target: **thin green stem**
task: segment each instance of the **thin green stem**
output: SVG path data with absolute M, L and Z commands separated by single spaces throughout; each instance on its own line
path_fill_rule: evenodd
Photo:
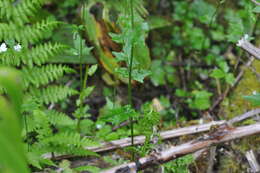
M 80 106 L 79 104 L 80 113 L 84 112 L 83 111 L 83 100 L 84 102 L 83 92 L 86 88 L 87 86 L 88 74 L 89 70 L 89 66 L 87 64 L 86 67 L 85 72 L 82 88 L 80 94 L 80 99 L 79 97 L 80 101 Z M 82 118 L 78 117 L 77 126 L 77 130 L 80 134 L 81 130 L 80 125 L 81 119 Z
M 129 78 L 128 85 L 128 103 L 132 108 L 132 70 L 133 66 L 134 50 L 134 46 L 133 39 L 131 45 L 131 49 L 130 62 L 129 67 L 128 71 L 129 69 L 128 80 Z M 132 32 L 134 32 L 134 13 L 133 0 L 130 0 L 130 10 L 131 20 L 131 24 Z M 134 146 L 134 124 L 132 116 L 130 119 L 131 133 L 131 145 Z M 135 153 L 133 152 L 132 152 L 132 159 L 133 161 L 135 157 Z
M 86 86 L 86 82 L 87 78 L 86 76 L 88 71 L 88 66 L 86 66 L 86 74 L 83 81 L 83 65 L 82 58 L 83 50 L 82 52 L 83 48 L 83 41 L 81 35 L 80 37 L 80 32 L 78 29 L 78 33 L 77 33 L 79 37 L 80 43 L 78 55 L 80 63 L 80 99 L 79 97 L 80 101 L 80 103 L 79 108 L 81 113 L 83 109 L 83 101 L 82 94 Z M 78 119 L 77 124 L 77 130 L 79 134 L 81 132 L 80 125 L 81 118 L 80 117 L 76 118 Z M 85 19 L 84 18 L 84 6 L 83 4 L 81 11 L 81 18 Z M 86 77 L 86 81 L 85 79 Z

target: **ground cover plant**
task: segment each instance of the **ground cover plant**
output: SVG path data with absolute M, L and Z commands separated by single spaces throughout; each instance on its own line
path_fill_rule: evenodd
M 260 57 L 259 40 L 260 26 L 259 22 L 260 2 L 253 0 L 243 0 L 239 1 L 221 0 L 217 1 L 205 0 L 172 1 L 168 0 L 89 0 L 85 1 L 71 0 L 0 0 L 0 83 L 1 89 L 0 108 L 0 172 L 159 172 L 260 172 L 259 125 L 260 103 Z

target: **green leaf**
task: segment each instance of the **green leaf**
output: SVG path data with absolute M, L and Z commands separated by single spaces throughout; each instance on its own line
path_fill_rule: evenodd
M 127 105 L 125 106 L 113 109 L 106 115 L 102 117 L 101 116 L 101 120 L 108 122 L 109 122 L 116 125 L 122 122 L 127 120 L 131 117 L 133 118 L 137 116 L 138 115 L 136 111 L 129 106 L 131 105 Z
M 14 172 L 27 173 L 28 171 L 24 149 L 22 144 L 21 133 L 21 122 L 22 124 L 21 118 L 20 111 L 22 100 L 22 95 L 21 80 L 20 75 L 18 71 L 14 69 L 6 68 L 2 67 L 0 70 L 0 85 L 6 90 L 9 97 L 10 102 L 6 100 L 6 98 L 0 95 L 0 155 L 0 164 L 1 162 L 0 170 L 4 169 L 7 172 Z
M 165 72 L 163 68 L 161 68 L 162 66 L 162 61 L 160 60 L 155 60 L 152 62 L 151 69 L 151 79 L 152 83 L 156 86 L 162 85 L 166 83 L 165 78 L 166 73 Z
M 181 89 L 177 89 L 175 93 L 177 95 L 175 96 L 181 97 L 185 97 L 189 96 L 189 93 L 186 91 Z
M 224 78 L 226 74 L 221 70 L 219 69 L 214 69 L 212 73 L 209 75 L 212 77 L 218 79 Z
M 132 71 L 132 76 L 133 80 L 135 80 L 141 83 L 145 82 L 143 81 L 145 77 L 149 76 L 151 73 L 149 70 L 139 69 L 141 70 L 135 69 Z
M 192 108 L 202 110 L 204 110 L 210 107 L 210 98 L 212 95 L 212 93 L 205 91 L 195 91 L 191 94 L 193 94 L 194 98 L 190 104 L 189 106 Z
M 251 96 L 244 96 L 245 99 L 249 101 L 254 105 L 252 106 L 260 106 L 260 93 L 257 93 Z
M 229 84 L 232 85 L 234 83 L 235 79 L 234 75 L 232 73 L 228 73 L 225 77 L 225 81 Z
M 81 166 L 73 169 L 80 172 L 82 172 L 87 171 L 93 173 L 97 173 L 101 172 L 100 168 L 93 166 Z
M 160 16 L 149 16 L 147 20 L 148 20 L 148 22 L 150 30 L 161 28 L 166 27 L 171 25 L 171 23 L 167 20 L 164 18 Z
M 253 12 L 258 13 L 260 13 L 260 6 L 256 6 L 253 10 Z
M 95 73 L 98 67 L 98 65 L 96 64 L 94 65 L 92 65 L 88 71 L 88 75 L 91 76 Z

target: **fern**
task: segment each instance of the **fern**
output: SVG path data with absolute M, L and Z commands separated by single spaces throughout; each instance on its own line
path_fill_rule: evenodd
M 30 164 L 40 169 L 43 164 L 54 165 L 49 159 L 42 158 L 43 155 L 49 152 L 79 155 L 94 155 L 94 153 L 87 150 L 83 147 L 94 144 L 91 140 L 82 138 L 79 133 L 75 132 L 77 122 L 65 114 L 52 110 L 46 111 L 45 105 L 58 102 L 78 93 L 77 91 L 66 86 L 55 85 L 55 81 L 59 79 L 68 73 L 72 73 L 75 71 L 67 66 L 48 64 L 48 61 L 52 58 L 65 51 L 68 47 L 58 43 L 53 43 L 46 41 L 53 30 L 58 27 L 61 22 L 56 21 L 48 18 L 41 20 L 37 19 L 37 14 L 46 0 L 23 0 L 19 1 L 9 0 L 0 0 L 0 43 L 6 44 L 6 49 L 0 52 L 0 65 L 14 66 L 22 70 L 25 96 L 24 103 L 22 107 L 23 117 L 26 124 L 23 134 L 24 140 L 28 145 L 29 152 L 27 153 L 29 164 Z
M 55 103 L 64 99 L 70 96 L 77 94 L 78 92 L 73 89 L 70 88 L 66 86 L 60 86 L 52 85 L 54 86 L 49 86 L 46 88 L 40 89 L 40 90 L 36 88 L 32 88 L 29 92 L 30 95 L 34 95 L 37 98 L 42 102 L 46 104 L 53 103 Z
M 61 23 L 56 21 L 50 20 L 46 19 L 48 20 L 43 20 L 37 23 L 32 25 L 28 25 L 20 26 L 15 23 L 12 21 L 8 23 L 0 23 L 0 39 L 3 40 L 14 39 L 18 42 L 24 45 L 28 45 L 29 43 L 31 44 L 39 42 L 40 40 L 45 38 L 48 32 L 56 28 L 56 27 Z
M 67 87 L 55 86 L 47 87 L 45 86 L 61 77 L 66 73 L 70 73 L 74 71 L 67 67 L 59 65 L 45 65 L 48 61 L 48 60 L 64 51 L 68 47 L 58 43 L 46 42 L 42 43 L 42 40 L 46 38 L 47 34 L 57 27 L 61 23 L 55 20 L 47 19 L 39 20 L 35 22 L 32 21 L 36 14 L 45 0 L 26 0 L 17 2 L 9 0 L 1 0 L 0 6 L 8 10 L 1 10 L 0 19 L 5 22 L 0 23 L 0 40 L 4 41 L 7 45 L 7 51 L 0 53 L 0 63 L 4 65 L 15 66 L 21 68 L 24 74 L 24 79 L 25 89 L 29 89 L 26 95 L 33 97 L 39 98 L 40 101 L 47 104 L 57 102 L 76 93 L 77 92 Z M 21 50 L 14 50 L 17 43 L 21 46 Z M 33 67 L 36 65 L 41 67 Z
M 71 73 L 75 71 L 65 66 L 59 65 L 50 65 L 52 64 L 41 67 L 37 67 L 29 68 L 26 67 L 22 69 L 23 75 L 24 85 L 27 89 L 30 86 L 34 86 L 37 88 L 42 85 L 45 85 L 58 79 L 64 75 L 64 73 Z
M 9 20 L 13 20 L 17 23 L 21 25 L 25 23 L 30 21 L 30 17 L 35 15 L 44 3 L 47 0 L 26 0 L 18 2 L 14 2 L 14 0 L 2 0 L 4 1 L 0 1 L 0 9 L 1 9 L 0 13 L 0 17 Z
M 76 125 L 76 122 L 67 115 L 61 112 L 58 112 L 54 110 L 48 110 L 46 113 L 49 118 L 49 120 L 50 124 L 51 124 L 59 128 L 60 127 L 67 127 Z

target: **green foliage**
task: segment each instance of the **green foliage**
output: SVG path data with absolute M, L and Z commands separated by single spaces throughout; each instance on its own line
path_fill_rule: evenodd
M 212 95 L 213 94 L 206 91 L 193 91 L 192 93 L 193 99 L 190 101 L 189 106 L 194 109 L 204 110 L 210 107 L 211 103 L 210 105 L 210 98 Z
M 144 104 L 142 110 L 143 108 L 143 114 L 141 119 L 140 117 L 137 124 L 137 128 L 145 137 L 145 141 L 143 145 L 138 149 L 138 153 L 142 156 L 144 156 L 148 154 L 153 148 L 156 145 L 158 145 L 158 143 L 154 144 L 150 144 L 154 137 L 155 138 L 159 138 L 159 135 L 157 131 L 156 130 L 158 125 L 160 121 L 160 117 L 158 112 L 154 111 L 151 104 Z
M 212 77 L 218 79 L 224 79 L 226 83 L 230 84 L 231 85 L 232 85 L 235 79 L 233 74 L 231 73 L 229 73 L 229 68 L 228 64 L 225 61 L 221 60 L 223 61 L 219 61 L 218 64 L 219 68 L 214 69 L 210 75 Z
M 179 158 L 173 161 L 169 162 L 165 164 L 164 163 L 165 168 L 165 172 L 168 173 L 176 173 L 174 172 L 183 173 L 189 173 L 188 167 L 194 160 L 192 155 L 186 155 L 186 156 Z
M 29 88 L 30 86 L 34 86 L 37 88 L 43 85 L 46 85 L 60 78 L 65 74 L 63 73 L 70 73 L 75 71 L 70 68 L 65 66 L 59 65 L 54 65 L 50 64 L 42 67 L 37 67 L 37 66 L 30 68 L 26 68 L 26 67 L 22 69 L 23 77 L 24 84 L 25 88 Z
M 1 147 L 0 154 L 0 172 L 7 173 L 13 173 L 18 172 L 25 173 L 29 172 L 26 163 L 26 159 L 23 146 L 22 144 L 22 140 L 20 135 L 21 131 L 21 125 L 22 123 L 20 115 L 20 111 L 22 100 L 22 93 L 20 73 L 13 69 L 6 68 L 0 67 L 0 83 L 1 87 L 5 88 L 10 100 L 11 101 L 7 101 L 2 95 L 0 98 L 0 149 Z
M 122 52 L 112 52 L 116 57 L 118 62 L 125 62 L 127 68 L 123 67 L 120 67 L 116 70 L 122 77 L 127 78 L 129 74 L 130 67 L 132 72 L 132 79 L 143 83 L 143 79 L 151 73 L 146 69 L 149 68 L 150 64 L 149 52 L 145 43 L 145 40 L 147 33 L 149 30 L 148 24 L 144 22 L 142 18 L 139 14 L 136 8 L 134 8 L 134 18 L 132 18 L 130 10 L 130 1 L 126 2 L 125 1 L 126 11 L 125 15 L 120 15 L 118 21 L 119 25 L 123 28 L 120 34 L 115 34 L 111 33 L 110 35 L 114 41 L 118 43 L 123 44 Z M 133 56 L 133 62 L 131 62 L 131 56 Z M 134 26 L 131 25 L 133 19 L 134 19 L 133 24 Z
M 252 106 L 260 106 L 260 93 L 256 93 L 256 94 L 249 96 L 244 96 L 245 99 L 249 101 L 254 105 Z
M 79 36 L 75 35 L 74 48 L 69 49 L 69 47 L 59 43 L 53 43 L 48 40 L 53 30 L 62 23 L 50 18 L 39 18 L 38 13 L 45 1 L 38 0 L 32 1 L 27 0 L 16 2 L 5 0 L 0 2 L 1 9 L 4 8 L 0 13 L 0 18 L 2 22 L 0 25 L 0 41 L 3 41 L 1 48 L 3 48 L 0 53 L 1 58 L 0 63 L 4 65 L 14 66 L 21 69 L 23 77 L 22 82 L 24 85 L 25 98 L 22 106 L 22 110 L 24 122 L 23 137 L 28 149 L 27 158 L 30 165 L 40 169 L 45 165 L 55 165 L 50 159 L 50 157 L 46 158 L 44 156 L 49 153 L 56 154 L 68 154 L 84 156 L 89 155 L 97 155 L 85 149 L 86 146 L 97 145 L 97 143 L 90 139 L 82 136 L 77 130 L 78 122 L 67 115 L 53 110 L 46 111 L 45 105 L 56 103 L 62 101 L 70 96 L 78 94 L 76 90 L 61 84 L 57 84 L 59 80 L 66 74 L 76 72 L 68 66 L 60 65 L 48 64 L 49 60 L 67 50 L 79 51 Z M 79 96 L 85 98 L 90 94 L 91 90 L 86 90 Z M 88 75 L 92 76 L 98 67 L 93 66 L 90 70 Z M 84 54 L 89 54 L 91 49 L 82 45 Z
M 112 124 L 117 125 L 124 121 L 128 120 L 130 118 L 135 118 L 139 115 L 138 114 L 133 108 L 132 109 L 130 105 L 126 105 L 121 107 L 113 109 L 109 112 L 110 113 L 101 118 L 101 120 L 112 123 Z
M 67 47 L 58 43 L 44 42 L 42 41 L 48 37 L 49 33 L 61 23 L 51 19 L 46 19 L 40 20 L 36 18 L 36 12 L 40 9 L 44 2 L 43 0 L 31 1 L 22 1 L 18 3 L 14 3 L 8 0 L 4 0 L 0 5 L 1 6 L 8 10 L 1 11 L 0 17 L 3 22 L 0 25 L 0 40 L 4 41 L 7 46 L 7 50 L 1 52 L 1 64 L 21 67 L 25 77 L 24 78 L 25 90 L 30 86 L 29 90 L 27 95 L 34 97 L 39 97 L 42 102 L 47 104 L 56 102 L 76 93 L 67 87 L 57 86 L 44 88 L 44 86 L 63 76 L 66 73 L 70 73 L 74 71 L 65 66 L 57 65 L 43 65 L 50 59 L 65 50 Z

